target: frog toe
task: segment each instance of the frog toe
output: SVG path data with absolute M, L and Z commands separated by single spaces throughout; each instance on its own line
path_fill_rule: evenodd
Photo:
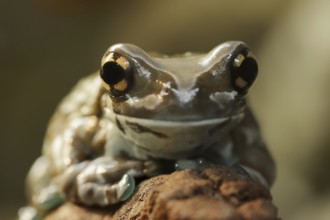
M 18 220 L 40 220 L 42 219 L 40 214 L 37 210 L 37 209 L 31 206 L 25 206 L 27 207 L 23 207 L 19 209 L 18 214 Z
M 237 163 L 236 163 L 232 165 L 231 164 L 231 168 L 235 170 L 241 175 L 248 179 L 252 179 L 250 175 L 242 166 Z
M 117 197 L 119 201 L 124 201 L 128 199 L 131 195 L 133 192 L 135 188 L 135 181 L 133 177 L 129 175 L 125 174 L 122 178 L 118 183 Z

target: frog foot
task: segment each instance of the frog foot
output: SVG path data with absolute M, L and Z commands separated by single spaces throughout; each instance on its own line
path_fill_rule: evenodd
M 133 177 L 129 175 L 125 174 L 119 182 L 118 181 L 117 188 L 117 197 L 119 201 L 124 201 L 128 199 L 131 195 L 133 192 L 135 188 L 135 181 Z
M 129 175 L 125 174 L 118 182 L 111 184 L 107 184 L 95 182 L 87 182 L 81 183 L 77 185 L 77 193 L 79 201 L 80 202 L 86 205 L 93 205 L 106 206 L 120 202 L 126 200 L 133 192 L 135 188 L 135 182 L 134 178 Z
M 235 170 L 241 175 L 247 179 L 252 179 L 250 175 L 242 166 L 237 163 L 234 164 L 230 166 L 232 167 L 229 167 Z
M 27 207 L 23 207 L 19 209 L 18 214 L 18 220 L 40 220 L 42 219 L 40 214 L 37 209 L 31 206 L 25 206 Z

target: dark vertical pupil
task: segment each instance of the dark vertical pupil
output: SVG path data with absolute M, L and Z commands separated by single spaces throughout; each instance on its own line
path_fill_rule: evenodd
M 113 85 L 119 82 L 123 79 L 125 78 L 125 70 L 117 63 L 113 61 L 112 61 L 104 64 L 100 72 L 101 77 L 107 84 L 112 85 Z
M 243 78 L 243 79 L 249 83 L 251 83 L 256 79 L 258 70 L 258 66 L 256 61 L 252 58 L 246 58 L 243 62 L 239 68 L 238 73 L 239 76 Z

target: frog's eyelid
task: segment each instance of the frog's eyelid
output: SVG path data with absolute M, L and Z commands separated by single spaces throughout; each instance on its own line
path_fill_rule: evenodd
M 107 52 L 112 53 L 116 53 L 121 55 L 130 61 L 133 60 L 142 60 L 145 62 L 149 63 L 153 63 L 153 60 L 151 55 L 150 57 L 150 53 L 148 53 L 139 47 L 136 46 L 131 44 L 123 43 L 119 43 L 121 44 L 116 44 L 110 47 Z
M 121 66 L 124 70 L 128 70 L 129 64 L 129 62 L 127 58 L 120 54 L 116 52 L 107 51 L 104 55 L 102 59 L 101 64 L 102 68 L 107 62 L 115 62 Z
M 104 53 L 104 54 L 102 58 L 103 59 L 107 57 L 108 56 L 110 56 L 108 55 L 112 52 L 108 50 Z
M 247 58 L 251 58 L 255 59 L 255 56 L 249 49 L 246 56 Z

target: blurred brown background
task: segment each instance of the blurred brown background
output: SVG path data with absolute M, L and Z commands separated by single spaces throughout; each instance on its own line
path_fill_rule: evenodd
M 250 94 L 250 101 L 260 121 L 264 135 L 278 164 L 278 177 L 272 191 L 281 216 L 285 219 L 330 219 L 330 179 L 329 175 L 330 161 L 329 129 L 330 89 L 328 85 L 330 81 L 330 2 L 326 0 L 268 0 L 203 1 L 185 0 L 154 1 L 58 0 L 32 0 L 28 1 L 0 1 L 0 95 L 2 103 L 0 110 L 0 150 L 0 219 L 13 219 L 18 208 L 24 204 L 24 179 L 29 167 L 40 152 L 43 137 L 48 120 L 57 104 L 79 78 L 97 69 L 102 55 L 106 48 L 115 43 L 126 42 L 136 44 L 145 49 L 167 53 L 176 53 L 188 51 L 208 51 L 219 43 L 229 40 L 242 40 L 248 43 L 259 59 L 260 75 Z

